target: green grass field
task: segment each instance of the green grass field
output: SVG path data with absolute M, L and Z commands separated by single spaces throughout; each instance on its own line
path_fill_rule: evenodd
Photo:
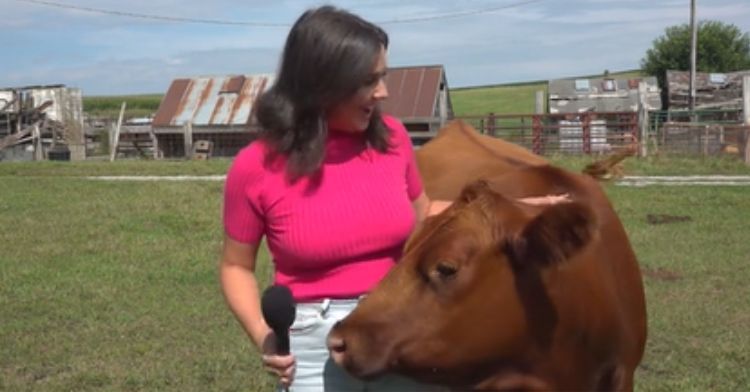
M 501 84 L 492 86 L 451 89 L 450 94 L 455 116 L 474 115 L 485 115 L 489 113 L 502 114 L 526 114 L 535 112 L 535 100 L 536 92 L 541 90 L 547 95 L 547 81 L 533 81 L 535 82 Z M 623 78 L 640 76 L 640 71 L 625 71 L 608 74 L 616 78 Z M 604 75 L 587 75 L 580 78 L 599 77 Z
M 206 162 L 134 161 L 67 163 L 53 162 L 0 164 L 0 246 L 0 390 L 15 391 L 188 391 L 271 390 L 271 383 L 260 367 L 255 352 L 222 301 L 216 271 L 221 240 L 220 209 L 223 183 L 203 181 L 181 182 L 122 182 L 92 181 L 81 177 L 92 175 L 224 174 L 229 160 L 215 160 Z M 750 216 L 750 187 L 663 187 L 629 188 L 604 185 L 626 228 L 645 272 L 650 330 L 646 356 L 637 375 L 638 391 L 739 391 L 750 387 L 750 285 L 750 242 L 746 233 Z M 750 169 L 735 162 L 674 160 L 654 162 L 629 160 L 625 166 L 629 174 L 685 173 L 686 168 L 704 173 L 750 174 Z M 650 213 L 690 216 L 691 221 L 651 226 L 644 217 Z M 258 273 L 267 283 L 270 267 L 266 252 L 262 253 Z M 554 158 L 562 166 L 580 168 L 587 160 Z
M 87 96 L 83 97 L 83 109 L 90 117 L 97 118 L 104 118 L 117 119 L 123 102 L 126 102 L 126 107 L 125 118 L 144 117 L 152 116 L 157 110 L 164 94 L 144 94 L 142 95 L 108 96 Z

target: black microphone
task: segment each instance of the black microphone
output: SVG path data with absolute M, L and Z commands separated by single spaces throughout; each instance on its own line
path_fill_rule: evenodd
M 274 331 L 277 341 L 277 353 L 281 355 L 289 355 L 289 329 L 294 321 L 296 314 L 296 306 L 291 292 L 288 287 L 281 285 L 274 285 L 267 288 L 263 293 L 261 300 L 261 308 L 263 317 L 270 328 Z

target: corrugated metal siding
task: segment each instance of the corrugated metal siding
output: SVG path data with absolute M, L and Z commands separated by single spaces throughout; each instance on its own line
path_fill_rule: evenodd
M 389 93 L 389 97 L 382 105 L 383 111 L 399 118 L 420 117 L 430 117 L 435 115 L 440 84 L 443 80 L 443 69 L 439 66 L 394 68 L 387 70 L 386 83 Z
M 181 126 L 189 122 L 196 126 L 235 126 L 248 124 L 251 120 L 255 100 L 273 81 L 273 75 L 210 77 L 202 77 L 190 79 L 176 79 L 171 85 L 158 110 L 153 123 L 154 127 L 167 127 Z

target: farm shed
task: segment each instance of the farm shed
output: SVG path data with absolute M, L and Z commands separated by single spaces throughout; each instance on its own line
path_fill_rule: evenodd
M 548 84 L 549 112 L 553 114 L 560 113 L 577 113 L 589 111 L 598 112 L 636 112 L 638 108 L 638 87 L 640 82 L 646 83 L 647 95 L 646 100 L 647 110 L 657 110 L 661 108 L 661 102 L 660 91 L 655 77 L 644 77 L 624 79 L 599 77 L 597 78 L 585 78 L 550 80 Z
M 269 74 L 254 75 L 206 76 L 173 80 L 152 121 L 152 130 L 155 135 L 160 153 L 165 157 L 182 157 L 192 148 L 193 142 L 207 141 L 212 143 L 212 156 L 233 156 L 243 147 L 254 138 L 257 128 L 253 114 L 255 101 L 260 94 L 273 83 L 274 76 Z
M 743 99 L 742 87 L 743 76 L 750 76 L 750 70 L 746 70 L 728 73 L 713 73 L 695 72 L 695 109 L 706 109 L 741 110 Z M 689 81 L 690 75 L 688 71 L 679 71 L 669 70 L 667 74 L 668 106 L 670 110 L 689 108 Z
M 556 121 L 560 151 L 571 153 L 589 152 L 606 153 L 612 149 L 612 143 L 619 144 L 633 140 L 632 132 L 627 124 L 632 123 L 637 112 L 644 113 L 650 110 L 658 110 L 661 106 L 661 96 L 656 77 L 615 78 L 605 77 L 550 80 L 548 84 L 549 114 L 554 115 L 564 115 Z M 639 88 L 643 84 L 646 97 L 640 97 Z
M 35 86 L 0 88 L 0 160 L 30 160 L 53 159 L 82 160 L 86 158 L 81 89 L 69 88 L 62 85 L 47 85 L 45 86 Z M 64 152 L 64 157 L 59 153 Z
M 453 109 L 449 93 L 445 70 L 442 65 L 434 65 L 430 66 L 417 66 L 389 68 L 386 80 L 389 96 L 383 103 L 382 107 L 384 112 L 394 116 L 401 120 L 409 131 L 415 144 L 420 144 L 430 139 L 444 123 L 453 117 Z

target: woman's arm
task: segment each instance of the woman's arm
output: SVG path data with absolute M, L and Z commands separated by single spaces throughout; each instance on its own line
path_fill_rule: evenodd
M 288 386 L 292 381 L 295 361 L 293 356 L 289 355 L 280 356 L 275 354 L 275 338 L 270 328 L 263 319 L 260 304 L 258 284 L 255 274 L 255 268 L 258 248 L 258 244 L 246 244 L 236 241 L 225 234 L 222 256 L 220 266 L 220 277 L 222 290 L 227 304 L 251 340 L 263 354 L 263 361 L 268 371 L 278 376 L 282 385 Z
M 424 191 L 413 203 L 417 216 L 418 222 L 423 221 L 426 217 L 438 214 L 449 207 L 452 203 L 452 201 L 442 200 L 430 200 Z M 551 195 L 547 195 L 539 197 L 528 197 L 518 199 L 518 201 L 531 205 L 549 205 L 571 201 L 568 194 Z
M 270 329 L 263 320 L 259 305 L 259 293 L 257 281 L 254 273 L 258 248 L 258 244 L 247 244 L 236 241 L 225 234 L 220 270 L 221 285 L 225 300 L 247 334 L 259 349 L 263 349 L 263 342 Z

